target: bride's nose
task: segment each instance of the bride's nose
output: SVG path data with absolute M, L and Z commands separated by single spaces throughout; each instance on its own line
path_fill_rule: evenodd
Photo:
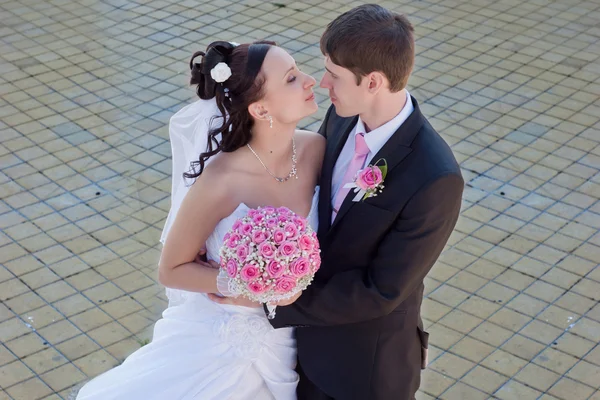
M 305 84 L 305 88 L 309 88 L 314 86 L 316 84 L 316 80 L 311 75 L 305 74 L 306 75 Z

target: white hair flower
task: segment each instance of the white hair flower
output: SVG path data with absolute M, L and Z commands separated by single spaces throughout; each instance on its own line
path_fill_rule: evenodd
M 212 78 L 218 83 L 222 83 L 226 81 L 231 77 L 232 73 L 230 68 L 227 64 L 223 62 L 219 62 L 210 72 Z

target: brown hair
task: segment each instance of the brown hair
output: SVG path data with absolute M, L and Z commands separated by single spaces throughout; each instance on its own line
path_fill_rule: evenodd
M 231 43 L 223 41 L 218 41 L 210 44 L 205 52 L 200 51 L 195 53 L 190 60 L 191 77 L 190 84 L 197 86 L 196 91 L 200 98 L 206 100 L 214 98 L 221 115 L 216 117 L 222 120 L 216 128 L 212 129 L 209 133 L 208 147 L 205 152 L 201 153 L 198 160 L 191 163 L 189 172 L 183 174 L 185 178 L 196 178 L 200 176 L 208 159 L 220 152 L 232 152 L 246 145 L 251 140 L 251 131 L 254 124 L 254 120 L 247 109 L 249 105 L 261 99 L 264 95 L 265 76 L 260 71 L 268 50 L 277 43 L 269 41 L 262 41 L 236 46 Z M 217 83 L 212 77 L 210 71 L 219 63 L 224 63 L 228 65 L 232 73 L 229 79 L 222 83 Z M 194 62 L 197 57 L 202 57 L 200 64 Z
M 321 52 L 330 58 L 332 62 L 353 72 L 359 85 L 363 77 L 375 71 L 383 73 L 389 81 L 390 91 L 397 92 L 405 88 L 414 64 L 415 47 L 413 34 L 414 30 L 412 25 L 405 16 L 395 13 L 375 4 L 368 4 L 359 6 L 339 16 L 328 25 L 320 41 Z

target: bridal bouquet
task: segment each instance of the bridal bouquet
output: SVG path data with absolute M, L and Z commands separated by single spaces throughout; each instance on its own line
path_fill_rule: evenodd
M 229 289 L 232 294 L 244 296 L 254 301 L 267 304 L 272 314 L 274 309 L 270 304 L 292 297 L 308 287 L 321 264 L 319 243 L 316 234 L 306 220 L 285 207 L 276 208 L 268 206 L 250 210 L 245 217 L 238 219 L 224 237 L 224 242 L 220 252 L 220 265 L 229 278 Z

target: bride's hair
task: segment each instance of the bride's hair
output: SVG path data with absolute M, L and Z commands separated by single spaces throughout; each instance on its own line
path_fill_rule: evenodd
M 214 98 L 221 115 L 216 117 L 220 120 L 216 128 L 209 130 L 208 147 L 205 152 L 201 153 L 198 161 L 191 162 L 190 171 L 183 174 L 185 178 L 197 178 L 201 174 L 208 159 L 220 152 L 232 152 L 249 143 L 254 120 L 248 111 L 248 106 L 264 97 L 263 85 L 266 79 L 260 71 L 267 52 L 276 43 L 269 41 L 260 41 L 249 44 L 235 45 L 225 41 L 217 41 L 210 44 L 205 52 L 200 51 L 195 53 L 190 60 L 191 78 L 190 85 L 197 85 L 196 92 L 201 99 L 208 100 Z M 216 82 L 211 75 L 211 71 L 218 63 L 225 63 L 231 69 L 231 76 L 223 83 Z M 198 57 L 202 57 L 200 63 L 194 62 Z

